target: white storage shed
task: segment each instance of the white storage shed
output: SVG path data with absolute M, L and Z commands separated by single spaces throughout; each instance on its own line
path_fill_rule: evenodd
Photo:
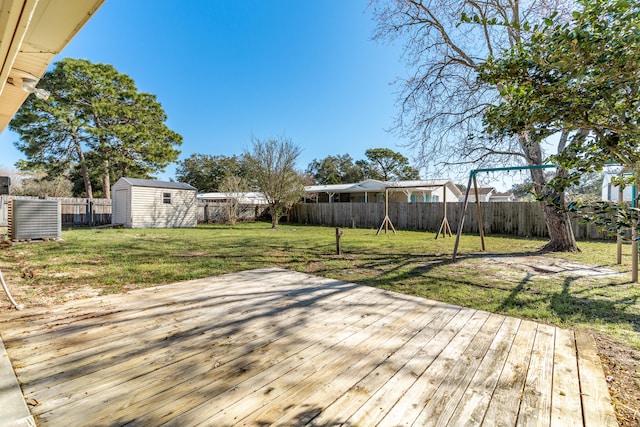
M 112 187 L 112 224 L 122 224 L 127 228 L 164 228 L 195 227 L 197 223 L 197 203 L 196 199 L 197 189 L 185 183 L 130 178 L 122 177 Z

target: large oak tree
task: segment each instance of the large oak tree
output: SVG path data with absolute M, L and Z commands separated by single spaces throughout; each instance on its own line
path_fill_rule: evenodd
M 343 155 L 330 155 L 320 160 L 314 159 L 307 167 L 306 173 L 313 178 L 316 183 L 322 185 L 348 183 L 353 183 L 358 182 L 364 179 L 364 173 L 358 162 L 354 162 L 352 158 L 348 153 Z
M 560 130 L 569 131 L 564 149 L 553 159 L 568 172 L 550 183 L 561 190 L 576 183 L 587 174 L 601 171 L 604 166 L 611 163 L 621 163 L 627 171 L 633 171 L 633 182 L 640 183 L 640 4 L 626 0 L 580 0 L 582 7 L 568 21 L 550 17 L 536 32 L 530 41 L 518 44 L 503 57 L 490 60 L 483 66 L 481 76 L 483 81 L 501 85 L 504 102 L 490 108 L 485 115 L 488 134 L 496 138 L 510 137 L 524 132 L 541 137 Z M 637 227 L 637 211 L 622 204 L 613 209 L 609 206 L 595 206 L 596 215 L 587 215 L 598 224 L 617 231 L 623 226 Z
M 374 0 L 373 7 L 377 23 L 376 37 L 380 40 L 401 41 L 404 45 L 404 56 L 409 74 L 407 78 L 401 78 L 396 82 L 399 88 L 397 130 L 409 140 L 424 168 L 438 166 L 445 170 L 462 165 L 467 168 L 514 165 L 540 165 L 546 160 L 541 140 L 525 132 L 499 141 L 481 137 L 483 128 L 482 118 L 487 108 L 500 102 L 501 97 L 499 85 L 479 83 L 477 78 L 481 64 L 491 57 L 499 57 L 503 51 L 528 39 L 530 26 L 535 26 L 556 10 L 562 18 L 569 16 L 575 2 L 568 0 Z M 578 250 L 568 215 L 563 211 L 547 204 L 544 209 L 550 241 L 546 248 L 552 250 Z M 542 194 L 549 191 L 543 171 L 539 169 L 530 171 L 536 192 Z M 558 195 L 545 194 L 553 199 Z
M 554 159 L 569 171 L 565 179 L 556 181 L 557 186 L 563 187 L 577 182 L 585 172 L 599 171 L 609 162 L 621 163 L 630 169 L 640 162 L 640 5 L 627 0 L 579 0 L 583 7 L 568 21 L 550 18 L 533 36 L 530 41 L 517 44 L 504 57 L 489 60 L 481 69 L 481 81 L 500 86 L 505 101 L 488 109 L 484 117 L 489 135 L 496 139 L 527 133 L 538 138 L 563 130 L 571 132 L 565 142 L 565 147 Z
M 384 181 L 411 180 L 419 179 L 419 171 L 410 165 L 408 159 L 402 154 L 387 148 L 374 148 L 365 150 L 365 155 L 368 161 L 363 163 L 364 174 L 367 178 L 376 179 Z

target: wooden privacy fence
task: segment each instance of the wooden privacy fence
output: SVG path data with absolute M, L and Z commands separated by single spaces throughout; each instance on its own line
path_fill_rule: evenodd
M 61 198 L 48 198 L 61 201 L 61 224 L 63 227 L 76 226 L 97 226 L 111 224 L 111 220 L 112 208 L 110 199 Z M 39 199 L 36 197 L 12 196 L 0 196 L 0 227 L 7 227 L 8 203 L 9 199 Z
M 480 202 L 484 234 L 500 234 L 527 237 L 548 237 L 541 204 L 534 202 Z M 294 206 L 291 213 L 291 221 L 297 223 L 340 227 L 379 228 L 385 216 L 383 203 L 307 203 Z M 443 219 L 443 203 L 389 203 L 389 217 L 396 229 L 438 231 Z M 600 231 L 596 226 L 589 224 L 580 224 L 578 218 L 572 218 L 572 226 L 577 239 L 608 239 L 612 237 Z M 476 205 L 471 202 L 468 207 L 463 230 L 464 234 L 478 234 L 478 219 Z M 463 204 L 458 202 L 447 203 L 447 218 L 453 232 L 456 232 L 462 214 Z

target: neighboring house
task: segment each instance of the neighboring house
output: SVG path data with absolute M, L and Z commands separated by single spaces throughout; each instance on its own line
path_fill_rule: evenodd
M 511 192 L 495 192 L 491 194 L 489 201 L 492 202 L 513 202 L 518 201 L 517 197 Z
M 196 188 L 184 183 L 170 182 L 122 177 L 112 186 L 112 224 L 122 224 L 128 228 L 162 228 L 195 227 L 197 223 L 197 215 Z
M 407 202 L 411 203 L 442 202 L 446 198 L 447 202 L 457 202 L 462 194 L 456 185 L 451 180 L 424 180 L 402 181 L 383 181 L 368 179 L 358 183 L 346 184 L 320 185 L 305 186 L 305 191 L 308 195 L 307 200 L 312 199 L 317 202 L 331 203 L 336 202 L 362 202 L 367 203 L 384 202 L 385 191 L 389 189 L 389 202 Z
M 496 189 L 493 187 L 477 187 L 478 199 L 479 202 L 490 202 L 492 195 L 496 194 Z M 472 187 L 469 192 L 468 200 L 471 204 L 476 202 L 475 192 Z M 464 193 L 460 199 L 462 202 L 465 198 Z
M 493 187 L 478 187 L 478 198 L 480 202 L 513 202 L 518 201 L 518 199 L 513 192 L 499 192 Z M 473 188 L 469 192 L 469 203 L 475 203 L 476 200 L 475 195 Z M 460 201 L 464 201 L 464 194 L 460 197 Z
M 217 192 L 211 192 L 207 193 L 201 193 L 197 195 L 197 199 L 199 202 L 214 203 L 225 203 L 234 198 L 237 198 L 240 204 L 251 204 L 260 205 L 267 204 L 268 202 L 264 194 L 260 192 L 229 193 Z
M 601 193 L 603 201 L 619 201 L 619 187 L 612 183 L 612 178 L 618 176 L 617 174 L 613 174 L 605 173 L 602 184 L 602 193 Z M 632 199 L 633 187 L 631 185 L 624 187 L 623 194 L 623 201 L 631 201 Z

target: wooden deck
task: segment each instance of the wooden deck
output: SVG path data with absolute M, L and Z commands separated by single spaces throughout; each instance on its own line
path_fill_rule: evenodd
M 34 417 L 40 426 L 228 426 L 232 425 L 333 426 L 523 425 L 602 426 L 616 425 L 605 380 L 592 337 L 545 325 L 279 269 L 266 269 L 245 272 L 66 303 L 48 310 L 37 309 L 0 315 L 0 332 Z

